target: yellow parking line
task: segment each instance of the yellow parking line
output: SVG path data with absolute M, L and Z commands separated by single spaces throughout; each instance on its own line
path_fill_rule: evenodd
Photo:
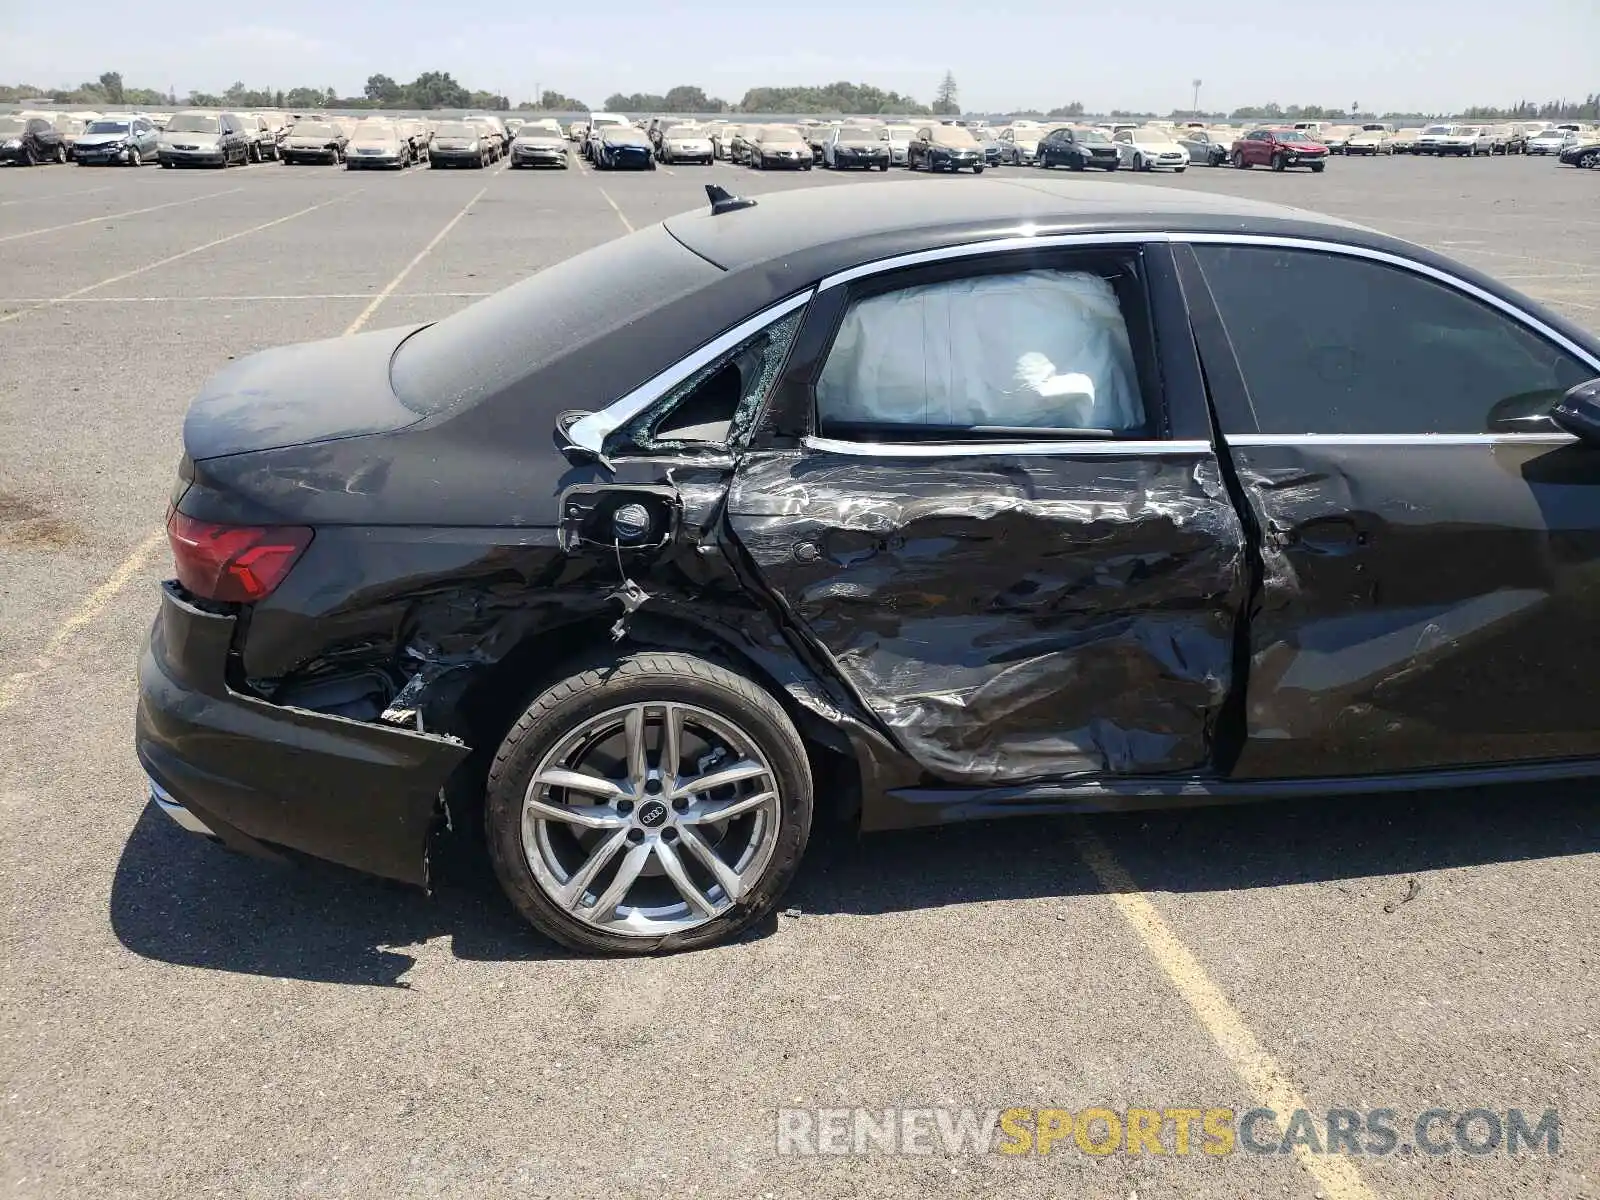
M 360 331 L 381 306 L 394 292 L 414 268 L 418 266 L 467 214 L 487 190 L 486 186 L 478 191 L 455 216 L 450 219 L 434 236 L 370 302 L 344 332 L 344 336 L 350 336 Z
M 1274 1111 L 1284 1118 L 1297 1110 L 1311 1111 L 1286 1069 L 1259 1043 L 1237 1010 L 1103 842 L 1094 833 L 1086 833 L 1077 840 L 1078 852 L 1159 968 L 1201 1021 L 1236 1073 L 1254 1095 L 1257 1105 Z M 1313 1155 L 1303 1144 L 1293 1147 L 1304 1169 L 1315 1179 L 1329 1200 L 1376 1200 L 1376 1196 L 1346 1157 Z M 1321 1144 L 1328 1145 L 1323 1123 L 1313 1119 Z
M 243 188 L 233 188 L 221 191 L 158 204 L 144 208 L 92 217 L 60 225 L 0 236 L 0 243 L 33 237 L 101 222 L 110 221 L 159 210 L 198 202 L 207 199 L 240 192 Z
M 72 638 L 92 622 L 143 567 L 158 545 L 164 540 L 165 530 L 149 535 L 52 633 L 32 671 L 14 673 L 0 680 L 0 712 L 9 709 L 20 696 L 23 684 L 50 667 L 53 656 Z

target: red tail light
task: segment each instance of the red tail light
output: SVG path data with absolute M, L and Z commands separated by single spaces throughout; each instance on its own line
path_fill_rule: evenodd
M 255 527 L 218 524 L 200 521 L 175 511 L 168 520 L 168 531 L 179 581 L 190 594 L 212 601 L 250 603 L 267 597 L 281 582 L 313 539 L 313 529 L 302 527 Z

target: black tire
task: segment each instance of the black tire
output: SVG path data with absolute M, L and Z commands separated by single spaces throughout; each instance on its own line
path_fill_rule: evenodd
M 1235 150 L 1232 155 L 1232 160 L 1233 166 L 1237 169 L 1242 169 L 1246 170 L 1251 169 L 1252 165 L 1246 159 L 1242 151 Z
M 972 167 L 974 175 L 981 175 L 985 169 L 985 167 L 981 165 Z
M 33 146 L 30 144 L 25 146 L 23 165 L 30 167 L 37 166 L 39 161 L 38 156 Z
M 1275 172 L 1284 172 L 1287 168 L 1287 162 L 1284 156 L 1280 153 L 1276 153 L 1272 156 L 1271 163 L 1271 169 Z
M 1314 173 L 1323 173 L 1326 163 L 1312 163 L 1310 166 L 1310 170 Z
M 1600 166 L 1600 151 L 1589 151 L 1579 157 L 1576 164 L 1579 167 L 1592 169 Z
M 489 771 L 486 788 L 485 825 L 488 848 L 497 879 L 519 913 L 549 938 L 580 952 L 619 955 L 642 955 L 694 949 L 730 939 L 772 911 L 795 874 L 809 838 L 813 806 L 811 773 L 803 742 L 784 710 L 767 691 L 740 674 L 696 656 L 674 652 L 641 652 L 569 676 L 536 697 L 503 740 Z M 575 726 L 628 703 L 677 701 L 697 705 L 731 721 L 757 743 L 771 765 L 779 793 L 780 829 L 771 860 L 748 894 L 727 911 L 690 930 L 658 937 L 629 937 L 594 928 L 566 913 L 541 889 L 529 866 L 522 842 L 522 804 L 530 776 L 545 755 Z
M 142 165 L 143 161 L 141 153 L 137 147 L 131 147 L 129 153 L 127 164 L 130 167 L 138 167 Z
M 65 165 L 68 161 L 68 153 L 65 143 L 59 143 L 56 148 L 55 158 L 54 161 L 59 165 Z

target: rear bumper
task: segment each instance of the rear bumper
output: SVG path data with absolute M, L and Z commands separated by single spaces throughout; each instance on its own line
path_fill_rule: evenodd
M 456 740 L 274 704 L 233 690 L 224 678 L 238 618 L 204 611 L 187 602 L 170 582 L 163 585 L 161 607 L 140 656 L 135 746 L 158 804 L 186 828 L 222 839 L 280 847 L 409 883 L 426 884 L 426 844 L 438 811 L 439 790 L 470 748 Z

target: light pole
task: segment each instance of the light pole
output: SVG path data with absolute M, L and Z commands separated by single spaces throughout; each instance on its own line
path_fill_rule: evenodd
M 1197 78 L 1192 81 L 1193 94 L 1192 105 L 1192 115 L 1199 120 L 1198 98 L 1199 92 L 1202 85 L 1202 80 Z

